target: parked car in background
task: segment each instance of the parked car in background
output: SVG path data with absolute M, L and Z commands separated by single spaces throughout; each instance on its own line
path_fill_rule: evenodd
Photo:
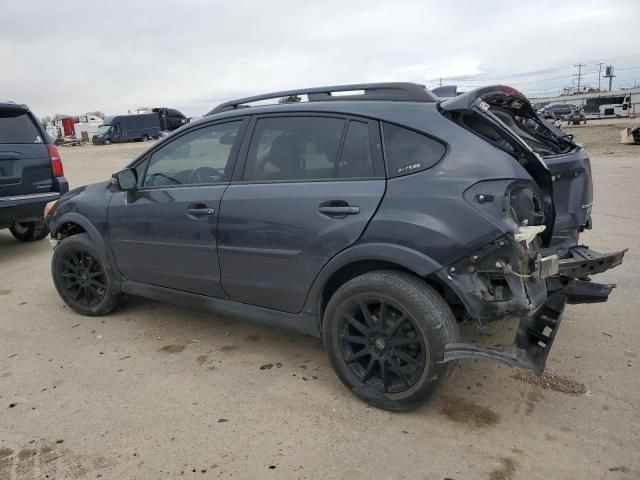
M 23 241 L 30 241 L 42 239 L 49 233 L 43 219 L 45 203 L 56 200 L 68 190 L 68 184 L 64 174 L 60 154 L 49 136 L 26 105 L 11 103 L 0 103 L 0 229 L 8 228 L 16 239 Z
M 106 117 L 102 126 L 98 127 L 98 132 L 92 138 L 92 143 L 96 145 L 134 141 L 147 141 L 153 138 L 157 138 L 160 130 L 160 125 L 158 113 L 148 113 L 150 114 L 126 115 L 122 115 L 110 117 Z
M 568 123 L 572 125 L 582 125 L 580 124 L 586 125 L 587 121 L 583 108 L 577 107 L 571 114 L 566 117 Z
M 418 84 L 386 83 L 326 87 L 274 93 L 227 102 L 151 147 L 110 180 L 77 189 L 51 206 L 46 220 L 56 243 L 51 266 L 55 288 L 69 307 L 84 315 L 103 315 L 115 310 L 124 294 L 138 295 L 241 317 L 321 337 L 335 373 L 355 395 L 380 408 L 404 411 L 429 401 L 460 358 L 485 358 L 542 373 L 570 293 L 553 279 L 585 277 L 583 270 L 622 262 L 622 257 L 577 261 L 569 243 L 575 232 L 590 226 L 591 175 L 585 150 L 541 121 L 525 97 L 510 87 L 492 86 L 443 100 Z M 484 325 L 508 317 L 520 320 L 513 345 L 489 348 L 463 341 L 458 324 L 465 319 Z M 257 106 L 253 103 L 295 97 L 308 101 Z
M 555 117 L 561 120 L 567 120 L 567 118 L 575 112 L 577 106 L 570 104 L 552 104 L 544 107 L 544 110 L 551 112 L 555 115 Z
M 175 109 L 163 107 L 157 107 L 152 109 L 152 113 L 153 112 L 157 113 L 159 117 L 160 127 L 160 131 L 171 131 L 175 130 L 179 128 L 188 122 L 187 117 L 179 111 Z

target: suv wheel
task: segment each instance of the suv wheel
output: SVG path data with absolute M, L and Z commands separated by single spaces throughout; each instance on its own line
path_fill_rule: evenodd
M 47 236 L 49 232 L 43 218 L 37 219 L 39 220 L 24 222 L 15 222 L 9 229 L 15 238 L 20 241 L 25 242 L 40 240 Z
M 55 249 L 52 260 L 52 275 L 55 286 L 59 294 L 66 304 L 75 311 L 84 315 L 93 316 L 104 315 L 114 310 L 119 303 L 121 296 L 113 292 L 113 286 L 105 271 L 104 266 L 95 247 L 86 233 L 82 233 L 65 238 Z
M 111 143 L 110 139 L 105 139 L 103 143 L 105 144 L 103 145 L 110 145 Z
M 142 141 L 145 142 L 149 141 L 149 136 L 145 134 L 145 135 L 142 136 Z
M 456 319 L 445 301 L 432 287 L 422 280 L 407 273 L 394 271 L 376 271 L 354 278 L 340 287 L 331 298 L 324 314 L 323 329 L 323 339 L 330 361 L 340 380 L 359 397 L 376 407 L 396 411 L 408 410 L 424 404 L 433 396 L 442 380 L 446 379 L 452 368 L 451 363 L 442 363 L 444 344 L 458 342 L 460 337 Z

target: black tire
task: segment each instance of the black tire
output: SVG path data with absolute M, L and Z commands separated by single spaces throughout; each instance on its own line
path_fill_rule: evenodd
M 16 222 L 9 228 L 13 236 L 18 240 L 24 242 L 28 242 L 40 240 L 46 237 L 50 233 L 44 221 L 44 217 L 37 220 L 25 222 Z
M 82 233 L 65 238 L 55 247 L 51 265 L 53 281 L 59 295 L 70 308 L 83 315 L 96 316 L 108 314 L 118 306 L 121 300 L 121 294 L 115 293 L 113 283 L 109 278 L 104 268 L 104 264 L 97 250 L 86 233 Z
M 103 143 L 105 144 L 103 145 L 110 145 L 111 143 L 110 139 L 105 139 Z
M 438 387 L 450 374 L 453 368 L 452 362 L 442 363 L 445 344 L 459 342 L 460 334 L 456 320 L 451 310 L 440 294 L 424 281 L 408 273 L 390 270 L 371 272 L 352 279 L 340 287 L 331 298 L 324 313 L 322 330 L 324 344 L 331 364 L 341 381 L 357 396 L 375 407 L 393 411 L 410 410 L 423 405 L 433 397 Z M 371 322 L 364 325 L 367 319 L 364 308 L 368 311 Z
M 149 136 L 145 134 L 145 135 L 142 136 L 142 141 L 145 142 L 149 141 Z

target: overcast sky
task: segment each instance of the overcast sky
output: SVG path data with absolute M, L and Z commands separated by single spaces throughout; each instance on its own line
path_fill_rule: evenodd
M 536 77 L 513 78 L 516 83 L 526 79 L 538 82 L 524 89 L 549 88 L 569 82 L 573 71 L 567 67 L 575 63 L 616 60 L 624 66 L 640 65 L 640 0 L 576 1 L 387 1 L 225 1 L 127 0 L 78 1 L 0 0 L 3 23 L 0 29 L 0 98 L 28 104 L 38 116 L 60 113 L 79 114 L 97 109 L 113 115 L 141 106 L 175 106 L 189 115 L 202 114 L 225 99 L 275 90 L 332 84 L 396 80 L 418 81 L 434 87 L 434 78 L 468 76 L 480 83 L 505 75 L 564 66 L 564 70 L 543 71 Z M 640 69 L 629 68 L 621 79 L 640 79 Z M 567 78 L 553 78 L 556 71 Z

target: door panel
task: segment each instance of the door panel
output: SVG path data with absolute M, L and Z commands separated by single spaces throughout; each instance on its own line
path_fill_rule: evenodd
M 124 276 L 130 280 L 221 298 L 227 297 L 220 284 L 220 271 L 217 255 L 217 221 L 221 198 L 227 186 L 246 122 L 243 118 L 232 121 L 190 129 L 168 142 L 163 144 L 135 166 L 139 176 L 139 189 L 132 192 L 118 192 L 113 195 L 109 208 L 109 230 L 111 247 L 119 269 Z
M 127 279 L 170 288 L 222 298 L 226 297 L 220 285 L 220 273 L 216 252 L 216 215 L 226 185 L 200 186 L 158 189 L 129 194 L 120 191 L 113 195 L 109 208 L 110 242 L 120 271 Z M 194 215 L 189 211 L 197 207 L 212 209 L 211 214 Z
M 357 241 L 377 208 L 385 189 L 385 179 L 372 180 L 245 184 L 231 184 L 226 191 L 221 206 L 218 228 L 218 253 L 224 289 L 232 300 L 294 313 L 301 310 L 308 291 L 319 270 L 330 258 Z M 328 213 L 321 213 L 319 209 L 327 206 L 338 208 L 342 206 L 357 207 L 349 209 L 350 214 L 324 208 Z

